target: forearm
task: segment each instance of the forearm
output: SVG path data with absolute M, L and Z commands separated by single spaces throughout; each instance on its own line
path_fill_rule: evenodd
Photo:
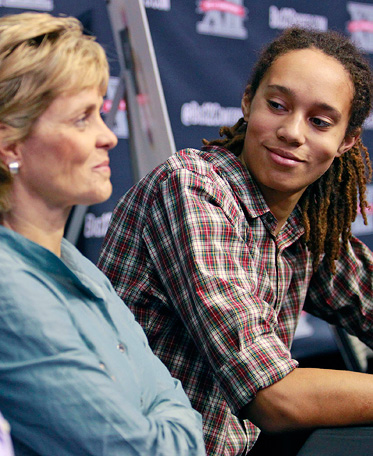
M 259 391 L 255 399 L 241 410 L 241 418 L 248 419 L 266 432 L 280 432 L 318 427 L 360 425 L 366 425 L 373 424 L 373 375 L 352 372 L 317 369 L 307 369 L 297 368 L 281 380 L 267 388 Z

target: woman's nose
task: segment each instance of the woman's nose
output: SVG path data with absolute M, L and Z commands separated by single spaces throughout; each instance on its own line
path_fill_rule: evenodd
M 113 132 L 105 123 L 102 118 L 101 121 L 101 131 L 100 135 L 101 147 L 105 147 L 109 150 L 113 148 L 117 145 L 118 141 L 117 137 Z
M 305 141 L 305 129 L 306 127 L 303 119 L 301 115 L 295 113 L 282 117 L 282 121 L 277 131 L 278 138 L 292 145 L 302 145 Z

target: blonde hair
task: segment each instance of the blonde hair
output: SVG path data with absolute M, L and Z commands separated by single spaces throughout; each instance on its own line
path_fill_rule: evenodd
M 9 144 L 22 141 L 29 135 L 36 121 L 56 98 L 63 93 L 76 93 L 87 88 L 98 87 L 103 96 L 106 92 L 109 75 L 108 63 L 104 49 L 96 42 L 94 37 L 83 33 L 83 25 L 74 17 L 55 17 L 47 13 L 29 13 L 5 16 L 0 19 L 0 124 L 8 125 L 7 136 L 3 139 Z M 8 209 L 7 195 L 12 179 L 6 166 L 0 162 L 0 212 Z

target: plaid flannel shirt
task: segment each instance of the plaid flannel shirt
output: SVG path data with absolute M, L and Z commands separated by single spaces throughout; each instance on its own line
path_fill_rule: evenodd
M 299 316 L 303 308 L 334 323 L 340 323 L 359 336 L 367 343 L 372 344 L 372 252 L 355 238 L 342 256 L 334 278 L 321 266 L 317 274 L 312 275 L 312 258 L 301 239 L 304 232 L 300 219 L 300 210 L 296 208 L 277 237 L 273 237 L 276 221 L 248 171 L 231 152 L 217 147 L 206 147 L 201 151 L 186 149 L 176 153 L 127 192 L 115 208 L 98 265 L 112 282 L 117 292 L 134 313 L 147 335 L 152 348 L 168 367 L 174 377 L 180 379 L 193 405 L 203 416 L 206 447 L 209 455 L 243 455 L 251 449 L 260 431 L 249 421 L 239 421 L 235 414 L 255 397 L 257 391 L 278 381 L 296 368 L 297 362 L 291 358 L 290 349 Z M 343 313 L 335 312 L 343 307 Z

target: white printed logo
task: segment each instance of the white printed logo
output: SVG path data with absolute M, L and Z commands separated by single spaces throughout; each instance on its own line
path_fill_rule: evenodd
M 44 11 L 52 11 L 54 8 L 54 0 L 0 0 L 0 6 L 26 9 L 30 9 Z
M 197 2 L 197 13 L 205 14 L 201 22 L 197 22 L 196 29 L 198 33 L 203 34 L 238 39 L 246 39 L 248 35 L 247 29 L 244 26 L 244 21 L 246 20 L 247 10 L 243 5 L 243 0 L 201 0 Z
M 165 11 L 170 11 L 171 9 L 171 0 L 144 0 L 144 5 L 147 9 L 148 8 Z
M 230 107 L 223 108 L 219 103 L 206 102 L 201 105 L 196 101 L 191 101 L 191 102 L 183 104 L 181 110 L 181 120 L 183 125 L 188 126 L 194 125 L 205 126 L 231 126 L 235 124 L 242 115 L 242 108 Z
M 369 53 L 373 53 L 373 5 L 351 2 L 347 2 L 347 9 L 351 16 L 351 20 L 347 26 L 348 31 L 351 35 L 351 40 L 362 49 Z
M 112 213 L 110 212 L 106 212 L 101 214 L 101 216 L 97 216 L 92 213 L 88 213 L 85 215 L 84 226 L 84 236 L 86 239 L 93 238 L 100 238 L 104 237 L 107 231 L 111 217 Z
M 326 31 L 328 28 L 328 21 L 327 17 L 323 16 L 302 13 L 298 13 L 294 8 L 290 8 L 286 7 L 280 9 L 273 5 L 269 7 L 269 24 L 270 28 L 275 29 L 279 29 L 281 30 L 293 26 L 299 26 L 305 28 L 310 28 L 322 31 Z

